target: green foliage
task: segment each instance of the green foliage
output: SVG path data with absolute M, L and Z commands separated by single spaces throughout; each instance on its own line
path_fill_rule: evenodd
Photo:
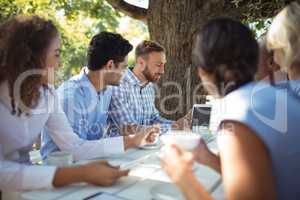
M 264 20 L 259 20 L 254 22 L 250 24 L 250 27 L 254 32 L 257 38 L 258 38 L 262 35 L 265 35 L 267 32 L 272 22 L 272 20 L 271 19 L 268 19 Z
M 104 0 L 28 0 L 0 0 L 0 22 L 2 22 L 13 16 L 20 15 L 38 15 L 51 20 L 56 24 L 60 31 L 62 42 L 62 67 L 59 73 L 59 79 L 65 79 L 72 73 L 77 72 L 85 63 L 86 51 L 89 40 L 97 32 L 105 30 L 110 31 L 115 31 L 119 24 L 120 14 L 116 13 Z
M 245 19 L 249 21 L 255 21 L 258 19 L 264 19 L 269 18 L 280 11 L 283 7 L 293 1 L 294 0 L 263 0 L 265 1 L 259 0 L 230 0 L 229 2 L 236 8 L 243 8 L 241 12 Z
M 279 12 L 283 7 L 292 1 L 293 0 L 263 0 L 265 1 L 259 0 L 231 0 L 229 1 L 233 8 L 235 8 L 239 10 L 242 16 L 241 19 L 242 19 L 244 23 L 249 24 L 251 29 L 253 30 L 256 35 L 256 37 L 260 37 L 261 35 L 266 33 L 271 24 L 272 20 L 271 17 L 275 16 L 275 14 Z
M 122 18 L 120 25 L 117 30 L 118 34 L 119 33 L 128 40 L 129 40 L 132 45 L 135 46 L 143 40 L 149 40 L 149 36 L 148 27 L 142 22 L 138 20 L 133 19 L 129 17 L 126 16 Z M 128 67 L 133 67 L 135 63 L 134 52 L 134 50 L 130 52 L 128 58 Z
M 124 16 L 118 12 L 117 12 L 104 0 L 0 0 L 0 23 L 13 16 L 20 15 L 38 15 L 51 20 L 56 24 L 60 31 L 62 42 L 62 66 L 57 74 L 57 84 L 66 79 L 73 74 L 78 73 L 80 69 L 86 62 L 86 53 L 88 44 L 93 35 L 103 30 L 117 32 L 121 34 L 135 45 L 142 39 L 147 39 L 149 38 L 147 26 L 141 22 Z M 134 57 L 132 52 L 129 57 L 129 66 L 134 65 Z

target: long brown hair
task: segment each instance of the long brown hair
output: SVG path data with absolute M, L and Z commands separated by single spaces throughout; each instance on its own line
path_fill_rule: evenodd
M 24 17 L 26 16 L 18 16 L 7 21 L 0 26 L 0 83 L 7 81 L 9 89 L 9 95 L 11 98 L 12 114 L 18 113 L 18 115 L 24 112 L 27 114 L 31 109 L 36 107 L 39 101 L 41 87 L 47 88 L 46 84 L 43 84 L 43 74 L 32 74 L 24 79 L 19 87 L 19 98 L 16 98 L 14 88 L 16 82 L 21 75 L 29 70 L 42 70 L 46 68 L 46 55 L 51 42 L 57 35 L 58 31 L 54 24 L 50 20 L 46 20 L 36 16 Z

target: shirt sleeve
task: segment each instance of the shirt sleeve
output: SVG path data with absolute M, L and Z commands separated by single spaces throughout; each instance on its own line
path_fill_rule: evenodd
M 72 153 L 75 160 L 81 160 L 90 159 L 109 156 L 113 154 L 119 154 L 124 152 L 124 148 L 123 137 L 118 137 L 101 139 L 97 140 L 86 140 L 82 139 L 77 135 L 73 131 L 63 110 L 60 103 L 59 104 L 57 96 L 54 90 L 54 109 L 50 112 L 48 120 L 47 120 L 45 128 L 54 142 L 62 151 L 66 151 Z
M 75 85 L 66 83 L 67 84 L 63 84 L 59 89 L 58 87 L 57 93 L 60 105 L 62 105 L 62 108 L 72 128 L 74 133 L 75 133 L 81 138 L 86 140 L 88 139 L 89 131 L 89 126 L 87 118 L 87 115 L 80 100 L 81 99 L 76 96 L 76 92 L 77 88 Z
M 154 102 L 155 100 L 153 99 L 152 107 L 151 124 L 160 124 L 160 126 L 163 132 L 167 131 L 167 130 L 171 129 L 171 127 L 174 122 L 174 121 L 166 119 L 160 116 L 160 114 L 156 107 Z M 153 87 L 152 88 L 151 92 L 152 94 L 151 96 L 155 97 L 155 91 Z
M 155 105 L 153 105 L 153 113 L 151 119 L 152 124 L 156 124 L 156 123 L 168 125 L 172 125 L 174 122 L 174 121 L 166 119 L 160 116 L 159 112 L 155 107 Z
M 56 171 L 56 167 L 52 166 L 39 166 L 27 165 L 14 162 L 5 160 L 4 159 L 1 151 L 0 154 L 0 190 L 5 191 L 31 190 L 42 189 L 49 189 L 53 188 L 53 179 Z
M 159 112 L 155 107 L 155 105 L 153 105 L 153 113 L 151 117 L 151 123 L 154 124 L 160 124 L 160 126 L 162 130 L 162 132 L 165 132 L 171 129 L 171 127 L 174 122 L 174 121 L 166 119 L 160 116 Z

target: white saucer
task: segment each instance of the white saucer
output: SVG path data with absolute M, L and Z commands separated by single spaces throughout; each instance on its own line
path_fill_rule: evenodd
M 141 146 L 138 148 L 146 150 L 159 149 L 161 148 L 161 143 L 159 142 L 152 144 L 147 144 L 143 146 Z

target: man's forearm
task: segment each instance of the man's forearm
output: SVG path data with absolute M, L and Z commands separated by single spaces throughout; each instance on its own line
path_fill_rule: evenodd
M 143 127 L 139 125 L 133 124 L 129 124 L 131 125 L 122 125 L 120 130 L 121 134 L 121 135 L 126 136 L 138 133 Z

